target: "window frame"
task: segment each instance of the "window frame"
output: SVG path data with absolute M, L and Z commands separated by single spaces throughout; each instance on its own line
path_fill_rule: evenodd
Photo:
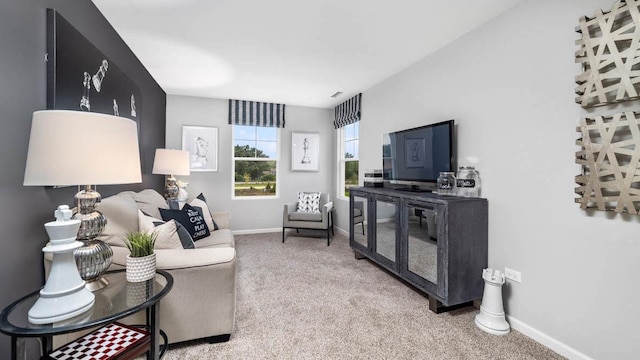
M 250 125 L 240 125 L 232 124 L 231 158 L 232 160 L 231 185 L 231 196 L 232 200 L 250 200 L 277 199 L 279 198 L 280 180 L 280 164 L 281 150 L 280 146 L 281 136 L 281 128 L 276 128 L 276 158 L 235 157 L 235 146 L 237 126 L 241 126 L 257 128 L 262 126 Z M 276 177 L 275 184 L 276 190 L 274 195 L 256 195 L 240 196 L 235 194 L 235 177 L 236 161 L 274 161 L 276 166 Z M 256 130 L 255 141 L 265 141 L 261 139 L 259 140 Z

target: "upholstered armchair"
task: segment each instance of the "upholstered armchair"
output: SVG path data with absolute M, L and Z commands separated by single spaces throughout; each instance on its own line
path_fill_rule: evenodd
M 327 244 L 329 247 L 331 237 L 334 233 L 333 224 L 333 204 L 329 199 L 328 193 L 307 193 L 298 193 L 298 202 L 289 203 L 284 205 L 283 218 L 283 227 L 282 242 L 285 243 L 285 233 L 287 228 L 295 228 L 297 233 L 299 229 L 304 229 L 325 230 L 327 235 Z

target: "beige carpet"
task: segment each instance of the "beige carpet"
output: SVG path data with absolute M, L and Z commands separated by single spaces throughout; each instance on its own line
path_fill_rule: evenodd
M 325 238 L 296 236 L 295 231 L 291 229 L 285 244 L 281 244 L 281 233 L 274 233 L 236 236 L 239 264 L 237 290 L 236 328 L 229 342 L 216 344 L 197 342 L 173 345 L 167 353 L 164 359 L 435 359 L 562 359 L 559 355 L 515 331 L 505 336 L 490 335 L 478 329 L 472 320 L 479 309 L 467 308 L 441 314 L 429 312 L 426 297 L 366 260 L 356 260 L 345 236 L 336 234 L 331 245 L 327 247 Z

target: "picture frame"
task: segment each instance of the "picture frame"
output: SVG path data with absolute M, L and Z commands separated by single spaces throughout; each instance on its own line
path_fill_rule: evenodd
M 93 44 L 58 12 L 54 9 L 47 9 L 47 60 L 46 64 L 47 72 L 47 109 L 84 111 L 100 113 L 129 118 L 137 123 L 138 129 L 138 135 L 141 139 L 140 123 L 142 108 L 142 95 L 136 83 L 112 61 L 108 55 L 104 53 Z
M 218 172 L 218 127 L 182 126 L 182 150 L 189 151 L 190 167 L 191 172 Z
M 303 132 L 292 132 L 291 165 L 291 171 L 310 171 L 312 172 L 319 171 L 319 145 L 320 137 L 319 133 Z

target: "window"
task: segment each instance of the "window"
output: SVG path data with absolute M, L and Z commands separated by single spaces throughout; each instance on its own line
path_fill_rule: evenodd
M 234 155 L 233 159 L 234 173 L 234 197 L 272 197 L 277 195 L 277 169 L 279 142 L 279 128 L 252 126 L 233 125 L 233 137 Z
M 339 142 L 339 175 L 338 192 L 337 196 L 340 198 L 348 198 L 350 188 L 358 185 L 359 173 L 359 122 L 356 122 L 343 127 L 338 130 Z

